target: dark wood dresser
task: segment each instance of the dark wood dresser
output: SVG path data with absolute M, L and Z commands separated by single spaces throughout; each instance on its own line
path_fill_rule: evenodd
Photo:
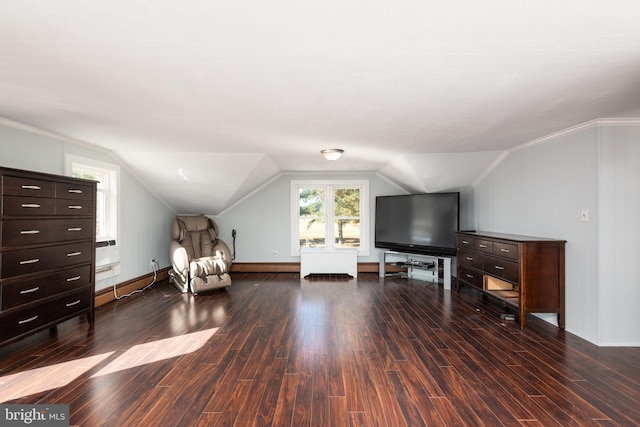
M 53 327 L 63 321 L 82 314 L 86 314 L 89 327 L 93 328 L 94 320 L 96 208 L 96 183 L 92 181 L 5 168 L 0 168 L 1 188 L 0 232 L 0 345 L 4 344 L 40 330 Z
M 457 283 L 458 291 L 461 284 L 470 285 L 500 300 L 517 310 L 520 327 L 525 328 L 527 313 L 557 313 L 559 327 L 564 330 L 565 312 L 565 245 L 567 241 L 488 232 L 458 232 L 457 237 Z

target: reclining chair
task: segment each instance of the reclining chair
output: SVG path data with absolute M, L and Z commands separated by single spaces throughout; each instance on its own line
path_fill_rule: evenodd
M 223 241 L 218 239 L 218 227 L 215 221 L 202 215 L 196 216 L 178 216 L 173 220 L 171 228 L 172 240 L 169 255 L 173 268 L 169 273 L 171 283 L 182 293 L 191 292 L 195 295 L 200 292 L 231 286 L 231 278 L 229 274 L 231 268 L 232 258 L 229 248 Z

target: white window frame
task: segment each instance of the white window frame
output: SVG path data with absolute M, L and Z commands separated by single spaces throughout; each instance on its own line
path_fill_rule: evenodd
M 334 204 L 333 190 L 343 188 L 356 188 L 360 190 L 360 246 L 358 249 L 358 256 L 368 256 L 370 251 L 369 246 L 369 226 L 370 222 L 369 211 L 369 180 L 291 180 L 291 256 L 300 256 L 300 251 L 299 222 L 300 218 L 299 199 L 299 190 L 302 188 L 321 188 L 325 190 L 325 245 L 324 250 L 328 251 L 341 250 L 335 247 L 334 224 L 334 213 L 333 202 Z
M 75 171 L 84 171 L 101 176 L 104 176 L 108 181 L 104 187 L 97 189 L 98 193 L 102 192 L 104 195 L 104 221 L 103 226 L 105 230 L 95 237 L 97 242 L 115 240 L 119 245 L 120 241 L 120 180 L 120 167 L 113 164 L 67 154 L 65 161 L 66 174 L 71 177 Z

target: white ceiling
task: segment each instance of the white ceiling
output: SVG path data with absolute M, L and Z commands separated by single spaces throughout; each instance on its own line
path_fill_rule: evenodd
M 281 171 L 378 171 L 413 192 L 448 190 L 472 184 L 506 149 L 596 118 L 638 116 L 640 111 L 640 3 L 636 1 L 426 1 L 217 1 L 139 0 L 97 1 L 75 0 L 1 0 L 0 5 L 0 116 L 111 150 L 177 211 L 215 214 Z M 321 159 L 320 149 L 342 147 L 346 154 L 335 163 Z

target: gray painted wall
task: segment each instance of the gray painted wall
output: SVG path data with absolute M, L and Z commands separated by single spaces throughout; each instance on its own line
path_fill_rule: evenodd
M 374 237 L 373 219 L 375 210 L 375 197 L 381 195 L 406 194 L 406 191 L 375 173 L 282 173 L 253 193 L 215 217 L 220 230 L 221 238 L 231 247 L 231 229 L 237 229 L 236 250 L 236 262 L 299 262 L 301 258 L 291 256 L 291 244 L 290 240 L 291 230 L 291 181 L 302 180 L 369 180 L 369 211 L 371 215 L 369 235 L 371 245 L 369 256 L 359 257 L 358 262 L 378 262 L 380 251 L 373 247 Z M 273 255 L 276 250 L 279 256 Z
M 475 229 L 493 231 L 562 239 L 566 239 L 566 327 L 568 331 L 599 345 L 640 345 L 640 293 L 637 282 L 631 279 L 631 255 L 640 256 L 639 248 L 631 248 L 631 241 L 638 237 L 637 219 L 640 215 L 638 196 L 640 187 L 638 176 L 640 134 L 638 126 L 608 127 L 594 126 L 541 143 L 513 151 L 475 186 L 473 197 Z M 589 211 L 589 222 L 580 221 L 583 208 Z M 555 324 L 555 315 L 541 316 Z
M 382 251 L 374 247 L 375 201 L 376 196 L 408 194 L 408 192 L 377 173 L 335 173 L 283 173 L 238 203 L 214 217 L 220 229 L 220 236 L 231 248 L 232 244 L 231 231 L 237 229 L 236 250 L 236 262 L 300 262 L 299 256 L 290 256 L 291 214 L 291 181 L 302 180 L 369 180 L 369 203 L 370 221 L 369 235 L 370 249 L 369 256 L 358 256 L 358 262 L 378 262 Z M 473 225 L 473 215 L 471 201 L 471 187 L 463 189 L 450 189 L 461 192 L 461 228 L 468 229 Z M 278 256 L 274 256 L 274 251 L 278 251 Z
M 65 140 L 43 133 L 31 133 L 29 129 L 21 130 L 0 124 L 0 166 L 64 175 L 65 169 L 65 155 L 70 154 L 119 165 L 120 169 L 121 213 L 120 217 L 121 223 L 121 271 L 120 275 L 98 282 L 97 289 L 103 289 L 151 272 L 150 262 L 152 258 L 158 260 L 161 268 L 169 266 L 168 248 L 170 240 L 170 224 L 175 214 L 170 210 L 132 175 L 127 170 L 123 164 L 108 152 L 70 141 Z

